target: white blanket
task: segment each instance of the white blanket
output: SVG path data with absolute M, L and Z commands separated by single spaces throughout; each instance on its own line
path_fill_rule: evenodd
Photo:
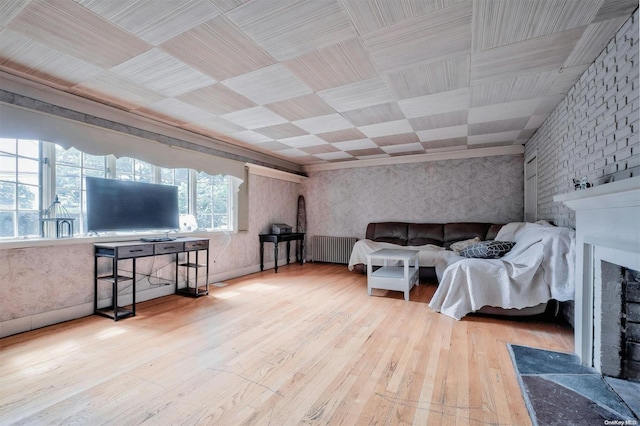
M 503 226 L 495 240 L 517 242 L 512 250 L 500 259 L 468 259 L 450 252 L 437 261 L 436 268 L 440 283 L 429 305 L 432 309 L 454 318 L 458 319 L 485 306 L 520 309 L 540 304 L 553 299 L 561 301 L 572 300 L 574 296 L 575 231 L 569 228 L 555 227 L 545 223 L 514 223 Z
M 387 248 L 394 249 L 403 248 L 415 250 L 419 250 L 418 260 L 419 266 L 423 267 L 434 266 L 438 255 L 445 252 L 444 248 L 439 246 L 430 244 L 421 246 L 400 246 L 396 244 L 381 242 L 377 242 L 366 239 L 357 241 L 353 248 L 347 269 L 352 270 L 356 264 L 367 264 L 367 260 L 366 255 L 378 250 Z M 378 264 L 374 259 L 374 264 Z M 382 265 L 381 260 L 379 265 Z

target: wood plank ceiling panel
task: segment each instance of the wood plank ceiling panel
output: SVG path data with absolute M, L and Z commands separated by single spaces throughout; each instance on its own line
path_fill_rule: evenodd
M 318 145 L 309 147 L 305 147 L 301 148 L 303 151 L 307 153 L 312 155 L 323 154 L 332 152 L 336 152 L 341 151 L 333 145 L 331 144 L 325 144 L 323 145 Z
M 458 57 L 431 63 L 426 63 L 406 68 L 402 70 L 385 74 L 390 86 L 399 99 L 411 98 L 440 92 L 447 91 L 469 86 L 469 54 Z
M 315 91 L 319 91 L 344 85 L 362 80 L 366 80 L 377 77 L 378 73 L 367 52 L 358 38 L 353 38 L 328 47 L 319 49 L 285 62 L 286 67 Z
M 220 117 L 233 123 L 251 130 L 285 123 L 288 121 L 266 108 L 261 106 L 255 107 L 243 110 L 237 111 L 222 115 L 223 116 Z
M 543 98 L 536 98 L 534 99 L 530 99 L 480 107 L 470 108 L 469 111 L 469 123 L 471 124 L 497 121 L 525 117 L 532 115 Z
M 280 142 L 285 144 L 293 148 L 302 148 L 306 147 L 322 145 L 326 145 L 328 143 L 314 135 L 309 134 L 305 135 L 287 138 L 281 139 Z
M 586 70 L 588 65 L 573 66 L 575 67 L 564 68 L 555 74 L 555 78 L 550 88 L 548 89 L 547 94 L 551 95 L 556 94 L 566 94 Z
M 424 142 L 449 139 L 460 138 L 467 137 L 469 129 L 468 128 L 469 126 L 465 124 L 457 126 L 418 131 L 416 133 L 419 138 L 420 142 Z
M 350 128 L 348 129 L 340 130 L 336 131 L 319 133 L 318 136 L 324 140 L 331 143 L 344 141 L 361 139 L 366 138 L 366 135 L 359 130 L 355 128 Z
M 354 110 L 342 112 L 342 115 L 348 120 L 356 126 L 360 126 L 377 123 L 383 121 L 391 121 L 405 118 L 404 114 L 397 103 L 398 102 L 391 102 L 389 103 L 381 104 Z
M 400 134 L 409 133 L 413 132 L 413 129 L 408 121 L 409 120 L 395 120 L 397 121 L 383 122 L 365 126 L 359 126 L 358 129 L 368 137 L 371 138 Z
M 472 2 L 464 2 L 453 6 L 438 10 L 408 21 L 371 33 L 362 36 L 364 43 L 370 51 L 374 61 L 381 72 L 389 72 L 423 62 L 433 62 L 470 53 L 471 42 Z
M 638 8 L 638 0 L 605 0 L 593 21 L 596 22 L 607 20 L 618 17 L 627 17 Z
M 207 118 L 201 118 L 197 120 L 190 121 L 182 126 L 183 128 L 197 130 L 204 129 L 216 131 L 222 135 L 239 132 L 243 130 L 243 127 L 230 122 L 226 120 L 222 119 L 218 117 L 209 117 Z
M 560 68 L 563 64 L 578 42 L 586 27 L 581 27 L 556 33 L 475 53 L 472 57 L 471 66 L 471 85 L 490 81 L 503 79 L 527 73 L 547 71 Z
M 372 140 L 380 147 L 384 146 L 395 145 L 404 145 L 419 142 L 419 139 L 416 133 L 412 132 L 407 133 L 403 133 L 392 135 L 373 137 Z
M 450 127 L 467 124 L 468 116 L 467 109 L 463 110 L 453 111 L 444 113 L 440 113 L 412 118 L 409 120 L 412 126 L 416 131 L 434 129 L 432 128 Z
M 294 121 L 312 117 L 330 114 L 336 111 L 315 93 L 307 95 L 289 99 L 267 105 L 268 108 L 274 112 L 290 121 Z
M 206 86 L 178 96 L 177 98 L 187 103 L 208 111 L 216 115 L 220 115 L 257 106 L 254 102 L 223 85 L 218 83 L 212 85 Z
M 143 109 L 148 112 L 156 112 L 162 115 L 169 115 L 174 117 L 182 123 L 202 121 L 212 117 L 211 113 L 194 106 L 186 103 L 174 98 L 167 98 L 149 105 Z
M 217 9 L 224 13 L 225 13 L 242 5 L 251 0 L 208 0 L 215 5 Z
M 564 98 L 566 94 L 556 94 L 552 95 L 543 97 L 533 113 L 533 115 L 547 115 L 551 113 L 560 103 Z
M 335 113 L 327 115 L 309 118 L 292 122 L 297 126 L 305 130 L 310 133 L 321 133 L 342 130 L 355 127 L 340 114 Z
M 473 47 L 474 52 L 490 49 L 531 39 L 574 28 L 588 25 L 596 15 L 604 0 L 529 0 L 523 1 L 501 0 L 478 0 L 474 2 Z
M 126 110 L 133 110 L 162 100 L 166 96 L 140 86 L 131 81 L 108 72 L 103 72 L 98 75 L 77 85 L 72 87 L 69 91 L 73 93 L 113 105 L 117 106 Z
M 475 135 L 497 133 L 524 129 L 530 117 L 519 117 L 521 118 L 516 118 L 491 122 L 469 124 L 468 135 Z
M 219 16 L 169 40 L 160 46 L 163 50 L 215 79 L 220 81 L 256 70 L 274 64 L 275 60 L 258 46 L 247 35 L 240 31 L 228 20 L 224 16 Z
M 282 124 L 258 129 L 254 130 L 272 139 L 282 139 L 292 137 L 300 136 L 308 134 L 308 132 L 293 124 L 289 123 Z
M 149 43 L 156 46 L 171 38 L 188 30 L 220 14 L 219 10 L 206 0 L 167 1 L 163 0 L 129 0 L 125 1 L 103 0 L 74 0 L 80 4 Z
M 344 6 L 360 34 L 366 34 L 384 28 L 389 27 L 396 24 L 457 3 L 466 0 L 395 0 L 391 1 L 387 0 L 341 0 Z
M 352 110 L 389 102 L 394 100 L 393 94 L 382 78 L 373 78 L 375 79 L 366 80 L 318 92 L 318 95 L 338 112 Z
M 378 147 L 374 142 L 367 138 L 362 139 L 353 140 L 334 143 L 333 145 L 339 149 L 339 150 L 346 151 L 361 150 L 365 149 L 378 148 Z
M 19 14 L 22 9 L 28 4 L 30 0 L 14 0 L 12 1 L 6 1 L 0 2 L 0 27 L 4 27 Z
M 284 61 L 306 53 L 315 49 L 335 44 L 357 36 L 356 30 L 345 11 L 337 0 L 324 0 L 320 1 L 308 0 L 299 1 L 289 0 L 252 1 L 231 11 L 227 15 L 236 25 L 279 61 Z
M 35 1 L 30 3 L 9 23 L 7 27 L 17 32 L 30 37 L 50 47 L 101 67 L 108 68 L 119 64 L 151 48 L 151 46 L 128 32 L 96 15 L 80 5 L 71 1 L 59 1 L 49 2 Z
M 515 131 L 510 131 L 497 133 L 477 135 L 472 135 L 467 138 L 468 145 L 498 146 L 508 144 L 513 144 L 518 137 L 521 132 L 517 130 Z
M 234 139 L 239 140 L 248 144 L 258 144 L 273 141 L 273 139 L 263 134 L 256 132 L 252 130 L 242 130 L 244 131 L 234 132 L 233 135 Z M 281 150 L 284 146 L 280 148 Z
M 424 148 L 427 153 L 446 151 L 465 149 L 469 148 L 468 147 L 467 142 L 467 138 L 466 137 L 462 138 L 457 138 L 441 140 L 423 142 L 422 144 Z
M 539 96 L 547 93 L 559 73 L 555 70 L 523 75 L 482 84 L 472 85 L 471 90 L 471 106 L 476 107 L 503 103 L 525 99 Z
M 579 65 L 589 65 L 593 62 L 593 58 L 597 56 L 606 46 L 611 39 L 626 20 L 626 17 L 621 17 L 599 22 L 589 25 L 571 53 L 564 63 L 563 67 L 571 67 Z
M 294 75 L 282 64 L 276 64 L 223 81 L 221 83 L 259 105 L 263 105 L 297 97 L 313 93 L 313 90 Z
M 385 152 L 392 156 L 398 156 L 411 155 L 422 154 L 425 152 L 422 144 L 418 142 L 418 143 L 403 144 L 395 145 L 389 145 L 382 147 Z
M 115 67 L 111 68 L 111 72 L 153 90 L 168 96 L 176 96 L 206 86 L 214 84 L 215 80 L 182 62 L 170 55 L 158 49 L 154 48 L 127 61 Z
M 461 110 L 468 109 L 470 105 L 470 88 L 461 88 L 456 90 L 438 93 L 399 101 L 400 107 L 407 117 L 411 118 Z
M 61 89 L 67 89 L 85 80 L 97 76 L 103 69 L 62 52 L 57 51 L 14 31 L 5 28 L 0 31 L 1 48 L 2 54 L 0 58 L 0 69 L 15 73 L 47 83 Z

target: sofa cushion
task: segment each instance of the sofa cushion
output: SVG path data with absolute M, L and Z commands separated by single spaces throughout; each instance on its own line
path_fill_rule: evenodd
M 439 246 L 443 245 L 443 224 L 432 224 L 426 223 L 422 224 L 414 223 L 410 223 L 408 226 L 408 246 L 420 246 L 428 244 L 434 244 Z
M 405 222 L 382 222 L 380 223 L 376 223 L 371 238 L 367 237 L 368 238 L 378 242 L 384 242 L 407 246 L 407 232 L 408 224 Z
M 468 222 L 460 222 L 458 223 L 448 223 L 444 225 L 444 247 L 449 248 L 452 243 L 473 238 L 478 237 L 482 240 L 486 240 L 487 231 L 491 228 L 492 224 L 488 223 Z
M 503 226 L 502 224 L 492 224 L 487 232 L 486 236 L 485 236 L 484 240 L 495 240 L 496 238 L 498 233 Z
M 515 242 L 505 241 L 482 241 L 482 242 L 469 246 L 460 251 L 460 255 L 469 258 L 493 259 L 497 259 L 503 256 L 511 250 L 515 244 Z

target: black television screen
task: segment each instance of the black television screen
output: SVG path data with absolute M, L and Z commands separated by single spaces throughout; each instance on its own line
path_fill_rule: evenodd
M 144 230 L 171 230 L 179 228 L 178 188 L 175 186 L 116 180 L 91 177 L 86 177 L 87 209 L 87 228 L 88 232 L 113 231 Z

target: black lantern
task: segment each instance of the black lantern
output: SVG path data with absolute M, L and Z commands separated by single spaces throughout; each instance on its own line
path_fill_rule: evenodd
M 40 219 L 42 237 L 53 237 L 52 233 L 55 232 L 55 238 L 69 238 L 73 237 L 74 231 L 73 226 L 74 220 L 66 208 L 63 207 L 56 194 L 54 202 L 46 209 L 42 212 L 42 216 Z

